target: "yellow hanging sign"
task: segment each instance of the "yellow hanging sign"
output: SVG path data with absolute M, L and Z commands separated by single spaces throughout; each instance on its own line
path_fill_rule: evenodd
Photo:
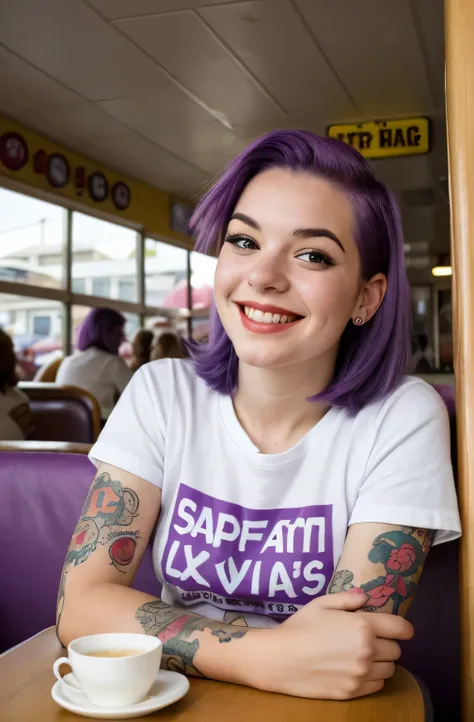
M 430 149 L 430 127 L 428 118 L 420 117 L 410 119 L 373 121 L 360 124 L 343 124 L 330 126 L 328 130 L 329 137 L 338 139 L 350 145 L 360 152 L 364 157 L 373 159 L 421 154 L 427 153 Z

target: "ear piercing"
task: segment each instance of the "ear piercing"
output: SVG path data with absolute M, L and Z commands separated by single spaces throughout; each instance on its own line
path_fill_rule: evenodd
M 358 316 L 353 319 L 353 324 L 357 326 L 362 326 L 364 323 L 364 321 L 362 317 Z

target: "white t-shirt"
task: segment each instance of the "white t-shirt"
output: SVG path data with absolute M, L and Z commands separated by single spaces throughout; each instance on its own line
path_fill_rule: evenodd
M 435 544 L 460 536 L 460 523 L 452 472 L 447 411 L 439 395 L 423 381 L 408 376 L 388 398 L 367 406 L 352 418 L 343 410 L 333 407 L 300 441 L 286 452 L 272 455 L 260 454 L 238 421 L 231 398 L 214 392 L 194 372 L 191 361 L 166 359 L 147 364 L 138 371 L 124 393 L 90 454 L 91 458 L 113 464 L 162 488 L 162 506 L 153 546 L 154 568 L 163 587 L 161 597 L 165 603 L 184 606 L 211 619 L 230 621 L 244 615 L 249 625 L 271 626 L 326 590 L 343 547 L 348 527 L 354 523 L 376 522 L 437 530 Z
M 29 405 L 28 397 L 20 390 L 14 387 L 8 387 L 4 393 L 0 392 L 0 441 L 21 441 L 28 437 L 32 429 L 32 417 Z
M 115 405 L 117 399 L 129 382 L 133 373 L 119 356 L 114 355 L 94 347 L 92 347 L 84 351 L 77 351 L 71 356 L 65 358 L 59 367 L 56 378 L 56 383 L 63 385 L 73 385 L 89 391 L 98 401 L 101 411 L 101 418 L 106 419 Z

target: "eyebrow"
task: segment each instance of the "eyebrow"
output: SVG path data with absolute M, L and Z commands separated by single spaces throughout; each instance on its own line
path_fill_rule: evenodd
M 293 235 L 299 238 L 308 239 L 314 237 L 326 237 L 332 240 L 345 252 L 344 246 L 338 237 L 330 230 L 322 228 L 301 228 L 294 231 Z M 238 212 L 233 214 L 231 220 L 239 220 L 258 231 L 261 231 L 259 224 L 252 218 L 244 214 Z

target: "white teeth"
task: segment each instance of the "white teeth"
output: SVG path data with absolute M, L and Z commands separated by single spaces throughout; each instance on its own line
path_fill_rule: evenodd
M 255 321 L 263 323 L 283 323 L 290 323 L 296 320 L 296 316 L 291 315 L 287 315 L 273 314 L 269 312 L 263 312 L 259 310 L 252 307 L 245 306 L 244 309 L 245 315 L 249 318 Z

